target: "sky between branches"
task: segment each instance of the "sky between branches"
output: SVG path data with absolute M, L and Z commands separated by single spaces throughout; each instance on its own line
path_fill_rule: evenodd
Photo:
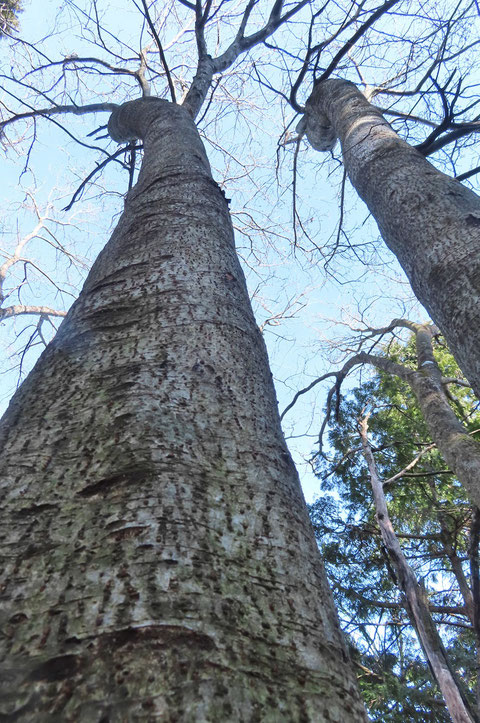
M 286 128 L 290 138 L 295 137 L 296 114 L 268 85 L 287 91 L 286 53 L 261 46 L 239 60 L 223 79 L 199 125 L 216 178 L 231 200 L 238 249 L 244 266 L 258 322 L 264 328 L 281 410 L 290 402 L 296 390 L 337 365 L 342 356 L 334 341 L 349 331 L 335 323 L 365 317 L 372 326 L 382 326 L 395 316 L 426 316 L 416 308 L 410 291 L 389 252 L 378 250 L 376 226 L 366 218 L 365 206 L 349 193 L 347 237 L 358 244 L 355 253 L 331 260 L 325 275 L 321 250 L 334 241 L 337 232 L 342 173 L 338 159 L 321 156 L 302 144 L 299 149 L 297 180 L 297 209 L 308 238 L 297 223 L 298 247 L 293 248 L 292 191 L 294 143 L 284 144 Z M 70 211 L 61 211 L 100 157 L 77 143 L 57 123 L 42 118 L 7 132 L 7 138 L 14 143 L 4 161 L 2 202 L 2 251 L 9 252 L 17 239 L 31 232 L 37 222 L 33 202 L 42 214 L 50 200 L 55 236 L 70 253 L 68 257 L 43 240 L 32 240 L 28 246 L 28 256 L 38 262 L 39 270 L 17 266 L 11 294 L 23 303 L 40 303 L 65 310 L 75 298 L 89 266 L 106 241 L 122 207 L 129 175 L 113 163 L 89 185 Z M 112 62 L 112 56 L 93 44 L 87 14 L 93 15 L 92 3 L 49 0 L 43 3 L 25 1 L 19 35 L 53 60 L 92 55 Z M 36 320 L 20 318 L 0 324 L 1 367 L 0 404 L 5 406 L 21 375 L 29 370 L 44 346 L 35 335 L 32 348 L 22 357 L 26 341 L 34 334 Z M 177 2 L 161 3 L 158 29 L 169 65 L 180 86 L 192 77 L 194 47 L 191 12 Z M 302 463 L 314 446 L 325 399 L 325 388 L 305 399 L 285 418 L 285 428 L 309 498 L 319 486 Z M 359 83 L 358 60 L 367 83 L 382 83 L 407 49 L 389 35 L 392 20 L 379 24 L 372 51 L 363 40 L 355 62 L 346 61 L 346 74 Z M 124 0 L 99 7 L 107 45 L 120 53 L 117 37 L 129 45 L 134 53 L 151 40 L 146 29 L 141 32 L 141 16 L 135 2 Z M 67 89 L 72 102 L 120 101 L 139 96 L 138 86 L 128 77 L 98 75 L 94 69 Z M 0 46 L 3 72 L 1 97 L 8 107 L 23 109 L 49 103 L 40 97 L 25 107 L 8 93 L 20 91 L 6 79 L 16 66 L 24 64 L 23 84 L 39 84 L 39 76 L 26 67 L 36 51 L 4 41 Z M 271 44 L 298 54 L 305 46 L 311 12 L 309 7 L 271 39 Z M 95 116 L 56 118 L 80 141 L 94 145 L 98 143 L 87 135 L 109 119 L 106 113 Z M 395 34 L 421 35 L 430 20 L 406 15 L 395 17 Z M 234 28 L 236 10 L 244 9 L 242 3 L 233 3 L 221 27 L 223 45 Z M 154 78 L 152 92 L 169 97 L 165 76 Z M 271 6 L 262 2 L 249 27 L 253 32 Z M 430 103 L 431 118 L 439 114 L 438 101 L 431 96 L 417 112 L 424 113 Z M 432 17 L 447 12 L 451 3 L 429 3 Z M 308 77 L 297 98 L 303 103 L 312 86 Z M 337 19 L 342 9 L 332 4 L 330 21 Z M 46 86 L 50 97 L 61 90 L 61 85 Z M 346 36 L 326 54 L 324 63 L 343 43 Z M 214 46 L 217 29 L 212 25 L 208 39 Z M 398 11 L 416 7 L 403 1 Z M 412 86 L 422 67 L 407 80 Z M 402 120 L 397 127 L 412 132 Z M 460 173 L 463 161 L 455 157 Z

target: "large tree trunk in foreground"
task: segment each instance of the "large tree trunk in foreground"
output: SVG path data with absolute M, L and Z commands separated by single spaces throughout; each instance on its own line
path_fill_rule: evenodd
M 371 212 L 387 245 L 394 254 L 408 277 L 414 292 L 443 333 L 454 356 L 480 398 L 480 198 L 459 182 L 436 170 L 420 153 L 398 137 L 378 110 L 368 102 L 353 83 L 335 79 L 318 83 L 307 104 L 305 123 L 307 136 L 314 147 L 323 151 L 332 148 L 336 138 L 340 138 L 345 167 L 351 182 Z
M 379 477 L 367 434 L 368 416 L 359 421 L 359 430 L 362 446 L 362 451 L 368 467 L 377 519 L 383 541 L 397 578 L 397 585 L 405 597 L 407 610 L 428 664 L 443 696 L 453 723 L 474 723 L 474 715 L 450 665 L 447 655 L 429 610 L 427 599 L 404 555 L 390 519 L 383 489 L 383 483 Z
M 146 154 L 137 186 L 131 191 L 120 223 L 92 269 L 81 295 L 55 338 L 13 400 L 0 428 L 3 521 L 0 530 L 6 556 L 4 564 L 1 714 L 8 720 L 98 722 L 142 719 L 172 721 L 365 721 L 296 474 L 280 430 L 274 392 L 263 342 L 252 315 L 242 272 L 236 257 L 227 203 L 211 176 L 205 152 L 188 112 L 157 98 L 128 103 L 110 120 L 110 131 L 115 140 L 143 137 Z

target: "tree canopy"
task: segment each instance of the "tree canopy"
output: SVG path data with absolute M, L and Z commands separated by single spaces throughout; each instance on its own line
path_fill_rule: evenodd
M 325 265 L 334 286 L 330 296 L 346 293 L 345 281 L 361 278 L 371 267 L 378 283 L 392 262 L 390 255 L 378 246 L 376 229 L 365 221 L 342 174 L 336 150 L 331 159 L 321 160 L 294 131 L 315 79 L 338 76 L 357 82 L 407 141 L 419 147 L 440 167 L 461 176 L 475 172 L 476 88 L 472 60 L 476 53 L 478 13 L 474 2 L 434 3 L 426 16 L 421 2 L 287 3 L 251 2 L 233 7 L 221 2 L 195 7 L 188 3 L 119 3 L 109 8 L 100 3 L 67 1 L 38 18 L 29 6 L 24 34 L 2 47 L 9 72 L 2 75 L 2 138 L 16 157 L 21 189 L 9 213 L 21 219 L 20 238 L 30 238 L 20 249 L 16 225 L 6 223 L 8 272 L 4 281 L 4 319 L 17 317 L 17 325 L 5 324 L 9 349 L 18 352 L 22 375 L 31 365 L 22 353 L 26 347 L 40 349 L 49 337 L 48 329 L 68 308 L 101 241 L 95 239 L 101 218 L 109 219 L 118 209 L 118 199 L 132 183 L 143 151 L 116 147 L 100 128 L 114 105 L 147 93 L 190 103 L 197 92 L 205 99 L 197 123 L 209 146 L 211 160 L 231 202 L 237 234 L 237 244 L 249 276 L 261 323 L 269 334 L 281 321 L 300 314 L 312 297 L 310 288 L 324 281 L 317 269 Z M 39 145 L 51 140 L 50 153 L 65 146 L 69 157 L 58 158 L 51 173 L 57 190 L 39 191 L 46 156 Z M 353 287 L 353 303 L 372 292 Z M 87 231 L 78 233 L 79 245 L 71 246 L 80 219 Z M 401 306 L 407 295 L 401 285 L 395 293 Z M 45 243 L 57 250 L 51 261 Z M 381 304 L 376 302 L 371 313 L 382 314 Z M 304 331 L 287 328 L 287 338 Z M 317 193 L 313 179 L 325 180 Z M 42 243 L 42 233 L 56 236 Z M 36 206 L 27 194 L 35 190 Z M 281 343 L 278 335 L 272 338 L 272 346 Z M 64 236 L 64 223 L 73 222 Z M 60 172 L 62 162 L 71 171 Z M 74 202 L 70 212 L 60 210 Z M 390 278 L 381 283 L 391 289 Z M 292 243 L 298 260 L 292 258 Z

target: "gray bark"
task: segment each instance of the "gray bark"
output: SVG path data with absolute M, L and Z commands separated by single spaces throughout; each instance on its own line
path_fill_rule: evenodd
M 378 110 L 368 102 L 354 84 L 343 80 L 331 79 L 320 83 L 316 86 L 307 104 L 304 124 L 308 138 L 314 147 L 323 151 L 331 149 L 336 139 L 340 138 L 345 167 L 351 182 L 375 218 L 384 241 L 397 258 L 410 281 L 413 291 L 442 331 L 459 365 L 480 398 L 480 224 L 480 198 L 462 184 L 437 170 L 415 149 L 399 138 Z
M 411 324 L 410 328 L 415 332 L 418 371 L 407 372 L 407 379 L 415 395 L 433 440 L 442 456 L 465 488 L 469 496 L 478 507 L 480 500 L 480 443 L 468 434 L 467 430 L 455 414 L 449 402 L 443 385 L 441 372 L 435 360 L 432 344 L 432 335 L 437 331 L 428 324 Z
M 129 194 L 123 216 L 58 333 L 12 401 L 0 425 L 1 474 L 2 614 L 0 713 L 2 720 L 90 723 L 112 721 L 312 721 L 344 723 L 367 720 L 358 694 L 295 470 L 280 430 L 275 396 L 263 341 L 254 319 L 235 250 L 227 203 L 211 174 L 205 152 L 189 112 L 164 101 L 148 98 L 126 104 L 114 113 L 109 128 L 115 140 L 142 137 L 146 151 L 138 183 Z

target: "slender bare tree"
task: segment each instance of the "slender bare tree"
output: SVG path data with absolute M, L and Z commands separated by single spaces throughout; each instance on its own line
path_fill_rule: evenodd
M 379 476 L 368 437 L 368 414 L 359 420 L 358 430 L 362 446 L 362 452 L 368 468 L 376 512 L 376 517 L 384 543 L 401 590 L 405 597 L 407 608 L 420 643 L 433 674 L 442 693 L 453 723 L 472 723 L 475 719 L 474 714 L 452 669 L 440 637 L 429 611 L 428 600 L 417 580 L 414 572 L 406 560 L 391 522 L 383 489 L 383 482 Z
M 364 654 L 363 662 L 381 673 L 383 664 L 375 665 L 376 654 L 385 665 L 385 691 L 380 683 L 371 689 L 365 680 L 371 715 L 381 716 L 391 705 L 400 721 L 410 707 L 412 719 L 421 719 L 430 696 L 424 691 L 424 701 L 406 686 L 396 699 L 387 669 L 402 688 L 409 665 L 403 663 L 400 645 L 397 666 L 388 661 L 390 646 L 396 647 L 395 639 L 409 619 L 424 648 L 426 660 L 431 659 L 431 670 L 448 702 L 450 686 L 454 691 L 454 700 L 448 704 L 452 717 L 465 715 L 462 692 L 449 669 L 456 670 L 471 689 L 475 689 L 476 674 L 475 655 L 478 651 L 478 573 L 475 569 L 478 552 L 476 505 L 469 505 L 450 465 L 437 455 L 439 450 L 454 441 L 462 422 L 466 425 L 461 432 L 470 440 L 478 433 L 476 405 L 471 389 L 459 373 L 441 338 L 436 337 L 434 357 L 432 347 L 433 326 L 397 320 L 384 329 L 356 329 L 358 336 L 349 343 L 349 349 L 373 347 L 385 338 L 382 354 L 365 353 L 356 357 L 356 362 L 376 366 L 375 382 L 366 380 L 363 371 L 361 387 L 342 401 L 330 432 L 331 447 L 315 457 L 315 466 L 327 495 L 325 522 L 322 518 L 322 499 L 313 506 L 314 519 L 319 531 L 331 538 L 322 542 L 340 607 L 342 622 Z M 413 332 L 407 345 L 391 343 L 403 326 Z M 332 483 L 340 494 L 339 504 L 327 501 Z M 367 424 L 371 409 L 373 414 L 372 441 L 367 440 Z M 358 432 L 362 441 L 360 448 L 368 464 L 369 475 L 359 459 Z M 392 584 L 403 592 L 400 598 L 385 592 Z M 446 654 L 435 625 L 444 637 L 450 653 Z M 350 560 L 352 585 L 344 583 Z M 464 643 L 451 644 L 462 631 L 465 635 Z M 342 377 L 339 373 L 333 393 L 338 393 Z M 375 506 L 371 505 L 370 485 L 373 489 Z M 437 404 L 443 395 L 446 407 Z M 436 451 L 431 432 L 439 444 Z M 454 409 L 446 410 L 448 399 Z M 384 567 L 380 579 L 374 577 Z M 391 630 L 383 638 L 382 629 Z M 408 631 L 403 642 L 408 646 Z

